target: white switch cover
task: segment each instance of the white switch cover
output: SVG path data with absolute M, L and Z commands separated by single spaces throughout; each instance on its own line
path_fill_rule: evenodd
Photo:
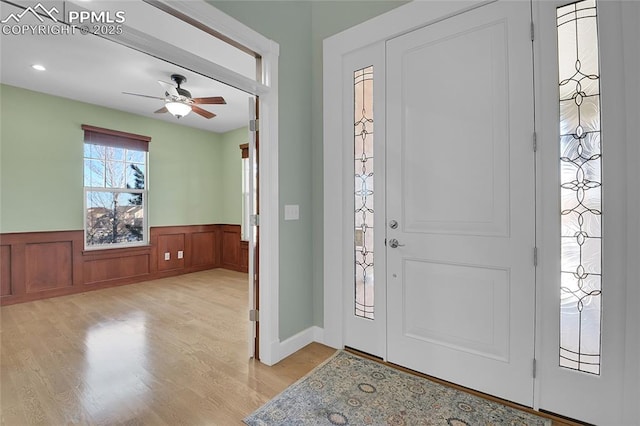
M 166 261 L 170 260 L 170 253 L 168 252 L 166 252 L 165 251 L 164 256 L 165 261 Z
M 177 257 L 178 259 L 182 259 L 183 257 L 183 251 L 178 251 L 177 253 Z
M 284 220 L 298 220 L 299 218 L 299 205 L 285 205 L 284 214 Z

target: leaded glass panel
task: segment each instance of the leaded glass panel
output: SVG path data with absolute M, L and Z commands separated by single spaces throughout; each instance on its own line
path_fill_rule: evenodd
M 374 156 L 373 133 L 373 66 L 354 71 L 354 207 L 355 277 L 354 281 L 355 301 L 354 312 L 356 316 L 374 320 L 374 175 L 373 162 Z
M 599 65 L 596 0 L 585 0 L 557 8 L 559 81 L 560 141 L 561 262 L 560 315 L 560 366 L 594 374 L 600 374 L 601 337 L 602 257 L 602 197 Z

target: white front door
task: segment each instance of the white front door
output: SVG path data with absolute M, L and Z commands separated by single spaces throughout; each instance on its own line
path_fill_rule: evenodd
M 387 226 L 388 361 L 532 407 L 535 306 L 535 182 L 533 145 L 533 73 L 529 2 L 500 2 L 486 5 L 390 40 L 387 44 L 387 155 L 386 220 L 399 223 L 396 229 Z

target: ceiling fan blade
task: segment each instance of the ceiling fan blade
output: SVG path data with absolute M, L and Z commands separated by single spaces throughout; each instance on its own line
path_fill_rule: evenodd
M 195 104 L 226 104 L 226 102 L 224 98 L 220 96 L 218 97 L 206 97 L 194 98 L 192 99 Z
M 159 109 L 154 112 L 155 113 L 167 113 L 168 111 L 169 110 L 165 107 L 163 107 Z
M 158 81 L 158 82 L 168 94 L 172 96 L 179 97 L 180 95 L 176 89 L 176 87 L 169 83 L 159 80 Z
M 154 99 L 166 100 L 165 99 L 165 98 L 140 94 L 133 93 L 127 92 L 121 92 L 124 94 L 136 96 L 149 98 Z
M 210 119 L 216 116 L 216 114 L 210 112 L 194 105 L 191 106 L 193 112 L 194 112 L 205 118 Z

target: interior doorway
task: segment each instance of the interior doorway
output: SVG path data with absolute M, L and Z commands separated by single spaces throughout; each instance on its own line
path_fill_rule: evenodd
M 124 66 L 126 61 L 114 61 L 115 55 L 105 54 L 104 49 L 88 46 L 84 51 L 87 55 L 77 55 L 86 66 L 96 66 L 98 61 L 87 60 L 89 54 L 99 52 L 104 59 L 111 60 L 113 75 L 104 77 L 104 84 L 96 84 L 94 89 L 80 89 L 80 83 L 96 72 L 81 72 L 81 78 L 66 78 L 47 87 L 45 92 L 60 88 L 62 93 L 57 95 L 67 97 L 97 95 L 110 83 L 127 84 L 131 86 L 109 90 L 113 98 L 122 97 L 124 92 L 133 92 L 147 96 L 128 97 L 128 102 L 116 101 L 110 103 L 84 98 L 78 100 L 155 118 L 175 119 L 180 116 L 180 123 L 208 130 L 205 125 L 222 121 L 213 119 L 210 114 L 201 112 L 212 106 L 191 105 L 190 113 L 198 109 L 199 113 L 167 114 L 161 106 L 147 106 L 139 111 L 126 110 L 156 97 L 161 101 L 165 98 L 157 81 L 170 82 L 173 71 L 187 78 L 181 89 L 199 91 L 199 83 L 210 90 L 200 92 L 207 96 L 226 89 L 243 94 L 244 98 L 240 106 L 244 120 L 241 125 L 249 127 L 245 98 L 260 96 L 261 109 L 265 111 L 259 125 L 262 132 L 262 144 L 270 148 L 257 165 L 261 170 L 261 185 L 265 185 L 264 196 L 267 201 L 261 202 L 262 224 L 275 225 L 262 227 L 267 230 L 261 236 L 262 244 L 270 246 L 268 261 L 259 263 L 277 266 L 266 269 L 260 288 L 249 285 L 252 290 L 266 293 L 258 299 L 269 302 L 263 305 L 263 320 L 259 325 L 271 343 L 278 336 L 277 315 L 270 315 L 272 310 L 277 313 L 277 305 L 271 305 L 270 301 L 277 300 L 277 286 L 270 283 L 277 282 L 278 249 L 277 196 L 272 196 L 272 192 L 277 191 L 277 154 L 277 90 L 269 81 L 277 81 L 277 66 L 278 46 L 205 2 L 178 3 L 167 1 L 149 1 L 126 5 L 126 21 L 118 34 L 90 35 L 86 37 L 51 37 L 51 42 L 86 43 L 96 42 L 109 47 L 108 51 L 119 50 L 137 55 L 131 66 Z M 123 6 L 106 2 L 92 3 L 69 3 L 68 7 L 79 10 L 99 10 L 106 13 Z M 260 351 L 263 362 L 270 363 L 277 361 L 277 348 L 270 344 Z M 58 66 L 66 61 L 61 53 L 77 50 L 53 47 L 47 51 Z M 248 70 L 234 69 L 234 59 L 240 56 L 251 60 Z M 221 58 L 212 56 L 211 52 L 222 53 Z M 167 87 L 177 90 L 177 85 L 169 83 Z M 126 71 L 136 76 L 117 74 Z M 61 13 L 58 23 L 62 26 L 63 18 Z M 15 41 L 29 39 L 15 37 Z M 234 96 L 226 94 L 221 97 L 230 98 Z M 6 46 L 3 41 L 3 55 Z M 12 61 L 3 61 L 3 65 Z

